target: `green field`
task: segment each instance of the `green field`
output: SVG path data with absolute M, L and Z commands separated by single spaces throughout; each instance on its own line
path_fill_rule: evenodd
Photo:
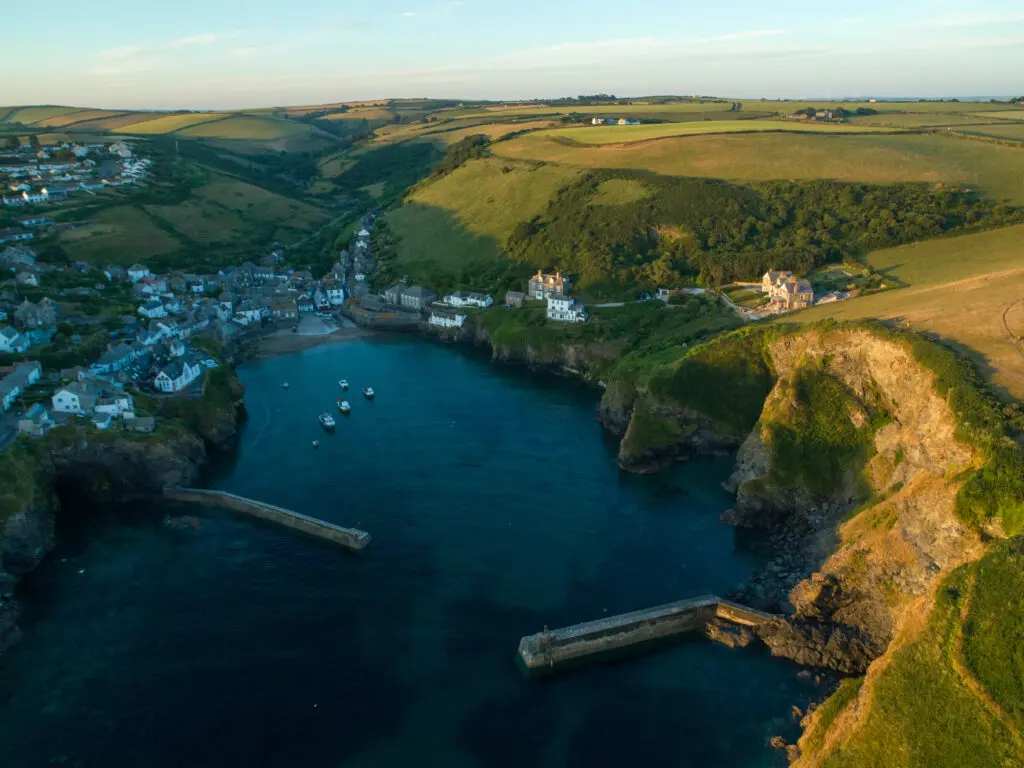
M 561 105 L 557 106 L 542 105 L 522 107 L 478 109 L 458 112 L 459 117 L 492 117 L 499 119 L 510 117 L 560 115 L 572 112 L 582 114 L 627 115 L 639 112 L 657 111 L 667 115 L 700 112 L 730 111 L 731 103 L 710 102 L 700 103 L 683 102 L 657 105 L 638 103 L 632 105 L 586 106 Z
M 489 158 L 471 161 L 451 174 L 415 190 L 404 206 L 388 215 L 389 226 L 403 239 L 397 253 L 403 261 L 431 260 L 455 266 L 468 258 L 497 256 L 516 224 L 543 212 L 552 196 L 579 174 L 573 169 L 524 163 L 511 163 Z
M 1003 109 L 1010 110 L 1015 109 L 1010 105 L 995 105 L 985 102 L 928 101 L 920 102 L 886 101 L 868 102 L 870 101 L 848 102 L 826 100 L 806 101 L 741 100 L 744 110 L 754 110 L 771 111 L 781 114 L 792 114 L 798 110 L 813 107 L 821 109 L 835 109 L 840 107 L 849 111 L 853 111 L 859 108 L 872 109 L 879 113 L 901 113 L 924 114 L 934 113 L 965 114 L 984 112 L 995 112 Z
M 964 115 L 952 113 L 888 113 L 848 118 L 848 125 L 887 127 L 901 129 L 925 128 L 968 125 L 981 125 L 994 122 L 991 118 L 973 115 Z
M 977 113 L 978 117 L 993 118 L 1008 120 L 1015 120 L 1024 121 L 1024 109 L 1017 109 L 1013 110 L 1009 110 Z
M 803 135 L 766 132 L 762 134 L 714 135 L 669 138 L 638 144 L 591 146 L 570 145 L 541 134 L 532 134 L 492 146 L 494 154 L 511 159 L 527 159 L 587 168 L 637 169 L 668 175 L 709 177 L 743 181 L 822 178 L 871 183 L 910 181 L 962 185 L 981 190 L 993 199 L 1024 203 L 1024 153 L 1013 147 L 931 135 Z
M 90 224 L 83 228 L 61 233 L 59 243 L 72 259 L 102 263 L 130 264 L 135 261 L 178 251 L 180 243 L 154 223 L 145 213 L 131 206 L 119 206 L 102 211 L 90 219 Z
M 278 118 L 241 115 L 235 115 L 186 127 L 174 130 L 176 135 L 193 138 L 213 138 L 233 140 L 264 141 L 271 141 L 279 139 L 307 135 L 312 129 L 306 124 Z
M 990 124 L 975 126 L 968 126 L 958 129 L 958 132 L 964 133 L 970 135 L 979 135 L 1008 140 L 1024 142 L 1024 123 L 1006 122 L 998 125 Z
M 142 123 L 110 129 L 115 133 L 145 135 L 164 134 L 171 133 L 192 126 L 226 117 L 227 113 L 192 113 L 168 115 L 148 120 Z
M 87 111 L 83 108 L 79 107 L 45 106 L 35 106 L 16 109 L 7 116 L 6 122 L 15 122 L 27 125 L 31 125 L 57 117 L 78 112 Z
M 631 179 L 611 179 L 600 184 L 597 192 L 590 201 L 589 205 L 622 205 L 645 199 L 650 195 L 650 190 L 637 180 Z
M 884 130 L 867 126 L 770 120 L 737 121 L 733 120 L 626 126 L 611 126 L 556 129 L 539 133 L 538 138 L 568 139 L 574 142 L 591 145 L 621 144 L 681 136 L 728 133 L 766 132 L 835 133 L 869 133 Z
M 162 115 L 158 113 L 131 113 L 84 121 L 80 117 L 77 122 L 64 126 L 70 130 L 79 130 L 116 131 L 116 129 L 123 128 L 159 119 Z
M 38 128 L 46 127 L 51 128 L 62 128 L 86 120 L 117 116 L 124 114 L 123 112 L 95 109 L 86 109 L 64 115 L 54 116 L 38 122 L 32 126 Z
M 917 329 L 934 333 L 962 347 L 998 385 L 1017 397 L 1024 397 L 1024 350 L 1012 339 L 1012 334 L 1024 334 L 1024 327 L 1015 327 L 1016 314 L 1003 315 L 1024 308 L 1019 302 L 1024 296 L 1024 224 L 1012 227 L 953 238 L 940 239 L 873 252 L 867 258 L 872 268 L 894 282 L 908 287 L 817 307 L 792 315 L 787 319 L 807 322 L 827 318 L 850 320 L 867 318 L 896 319 Z M 1010 323 L 1011 334 L 1004 323 Z

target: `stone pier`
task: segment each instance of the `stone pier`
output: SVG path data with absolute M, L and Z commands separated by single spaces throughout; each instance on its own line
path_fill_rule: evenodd
M 551 667 L 570 661 L 655 640 L 698 631 L 703 632 L 711 622 L 720 621 L 750 628 L 771 620 L 774 616 L 712 596 L 704 596 L 543 632 L 522 638 L 518 650 L 520 658 L 528 669 Z
M 174 487 L 166 487 L 163 494 L 166 498 L 181 501 L 198 503 L 207 506 L 215 506 L 279 524 L 332 542 L 353 550 L 362 550 L 369 544 L 371 537 L 367 532 L 355 529 L 346 528 L 290 510 L 228 493 L 214 490 Z

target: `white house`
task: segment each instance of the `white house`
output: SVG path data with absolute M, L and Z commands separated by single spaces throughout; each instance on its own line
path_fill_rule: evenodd
M 25 363 L 14 367 L 11 373 L 0 380 L 0 405 L 5 412 L 17 397 L 22 394 L 33 384 L 39 380 L 42 370 L 41 364 L 37 362 Z
M 138 313 L 150 319 L 167 317 L 168 314 L 163 303 L 157 300 L 152 300 L 142 305 L 138 308 Z
M 154 381 L 156 387 L 161 391 L 167 393 L 179 391 L 189 385 L 200 375 L 201 367 L 198 363 L 185 359 L 172 361 L 157 374 Z
M 433 310 L 430 315 L 428 323 L 433 326 L 444 328 L 461 328 L 468 316 L 463 313 L 457 313 L 440 310 Z
M 130 280 L 134 283 L 151 276 L 150 270 L 146 267 L 140 264 L 135 264 L 128 268 L 127 273 Z
M 547 311 L 547 319 L 563 322 L 580 323 L 587 321 L 587 314 L 585 308 L 577 303 L 574 298 L 562 296 L 551 296 L 548 298 Z
M 14 328 L 10 326 L 0 327 L 0 352 L 9 353 L 20 353 L 25 351 L 29 348 L 30 344 L 28 337 L 22 334 Z
M 445 297 L 444 302 L 450 306 L 457 307 L 472 307 L 487 308 L 493 305 L 493 297 L 479 293 L 469 293 L 460 291 Z
M 134 416 L 134 407 L 133 398 L 129 394 L 118 391 L 109 394 L 105 393 L 100 396 L 95 403 L 94 410 L 94 414 L 109 414 L 113 416 L 121 416 L 127 414 Z
M 51 398 L 52 407 L 55 412 L 79 414 L 91 413 L 96 404 L 98 397 L 93 387 L 89 383 L 76 381 L 68 386 L 57 391 Z

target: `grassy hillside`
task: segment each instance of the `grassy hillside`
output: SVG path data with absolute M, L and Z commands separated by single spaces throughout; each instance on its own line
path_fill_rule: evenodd
M 129 264 L 156 256 L 173 254 L 181 248 L 181 243 L 172 235 L 162 229 L 143 211 L 132 205 L 120 205 L 103 210 L 90 217 L 88 225 L 82 228 L 61 233 L 58 243 L 72 260 L 81 260 L 89 262 Z
M 883 184 L 904 181 L 919 181 L 970 186 L 982 190 L 993 199 L 1024 203 L 1024 153 L 1011 147 L 931 135 L 826 136 L 764 133 L 760 134 L 698 136 L 662 139 L 638 144 L 597 147 L 570 145 L 539 134 L 532 134 L 496 145 L 493 152 L 508 159 L 527 159 L 590 168 L 615 168 L 645 170 L 661 174 L 753 181 L 780 179 L 832 179 Z
M 772 132 L 823 133 L 821 134 L 876 132 L 884 129 L 844 124 L 804 123 L 793 121 L 770 120 L 733 121 L 708 121 L 645 125 L 566 128 L 538 133 L 534 138 L 568 139 L 574 142 L 591 145 L 624 144 L 669 137 L 723 133 Z
M 929 241 L 873 252 L 866 258 L 872 267 L 891 279 L 910 287 L 809 309 L 791 317 L 805 323 L 827 317 L 847 320 L 873 317 L 899 321 L 959 344 L 997 384 L 1018 397 L 1024 397 L 1024 313 L 1024 226 L 1016 226 L 982 233 Z
M 112 129 L 114 133 L 120 133 L 138 135 L 146 135 L 171 133 L 192 126 L 226 117 L 227 113 L 189 113 L 169 115 L 159 117 L 135 124 Z
M 175 130 L 176 135 L 194 138 L 200 137 L 239 140 L 269 141 L 289 137 L 309 134 L 312 129 L 306 124 L 270 117 L 236 115 Z

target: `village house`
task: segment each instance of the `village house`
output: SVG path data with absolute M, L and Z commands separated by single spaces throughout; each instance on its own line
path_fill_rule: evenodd
M 461 328 L 467 318 L 467 314 L 440 310 L 432 310 L 428 322 L 430 325 L 443 328 Z
M 159 371 L 154 379 L 154 384 L 159 391 L 166 393 L 171 393 L 180 391 L 197 379 L 201 373 L 200 363 L 186 358 L 171 361 Z
M 57 307 L 55 302 L 48 298 L 43 298 L 38 305 L 26 299 L 14 312 L 16 324 L 24 330 L 30 330 L 48 328 L 55 326 L 57 319 Z
M 577 304 L 574 298 L 563 296 L 552 296 L 548 298 L 546 315 L 548 319 L 561 322 L 580 323 L 587 321 L 587 314 L 585 308 L 581 305 Z
M 554 296 L 558 297 L 567 296 L 571 293 L 571 280 L 559 272 L 548 274 L 538 270 L 537 274 L 530 279 L 528 286 L 528 295 L 534 299 L 541 300 Z
M 298 309 L 296 301 L 292 299 L 272 304 L 271 311 L 271 316 L 276 320 L 295 320 L 298 316 Z
M 122 281 L 127 280 L 127 274 L 125 269 L 116 265 L 111 265 L 104 268 L 103 273 L 109 282 Z
M 417 310 L 423 310 L 430 306 L 437 298 L 437 294 L 419 286 L 413 286 L 401 292 L 401 305 L 407 308 Z
M 35 403 L 18 419 L 18 432 L 32 438 L 40 438 L 44 436 L 48 430 L 53 426 L 53 422 L 42 403 Z
M 445 297 L 444 303 L 450 306 L 457 307 L 473 307 L 486 308 L 492 306 L 493 300 L 491 296 L 478 293 L 469 293 L 460 291 Z
M 91 365 L 91 370 L 100 373 L 110 373 L 124 369 L 138 357 L 140 351 L 128 343 L 122 343 L 110 348 Z
M 158 300 L 151 300 L 142 305 L 138 309 L 138 313 L 150 319 L 167 317 L 168 313 L 163 303 Z
M 55 223 L 53 219 L 48 217 L 43 216 L 39 217 L 20 219 L 19 224 L 23 227 L 30 228 L 50 226 Z
M 30 248 L 24 247 L 12 246 L 0 251 L 0 267 L 16 270 L 26 266 L 34 266 L 36 262 L 35 254 Z
M 29 348 L 30 344 L 29 338 L 11 326 L 0 327 L 0 353 L 14 353 L 19 354 L 25 351 Z
M 150 270 L 146 267 L 140 264 L 135 264 L 127 269 L 127 275 L 131 282 L 136 283 L 147 277 L 151 276 Z
M 15 279 L 16 283 L 19 285 L 34 287 L 39 287 L 39 281 L 38 274 L 34 271 L 26 270 L 17 272 Z
M 803 309 L 812 306 L 814 302 L 814 295 L 812 286 L 807 280 L 796 278 L 791 271 L 768 271 L 762 277 L 762 291 L 768 295 L 773 305 L 780 309 L 787 310 Z
M 506 293 L 505 300 L 505 306 L 510 307 L 518 308 L 523 306 L 526 296 L 524 292 L 512 291 L 511 290 Z
M 29 387 L 41 379 L 42 369 L 41 363 L 36 362 L 26 363 L 15 366 L 12 372 L 0 380 L 0 404 L 4 411 L 8 410 L 15 400 L 27 391 Z
M 28 241 L 34 239 L 35 234 L 19 227 L 9 228 L 0 229 L 0 245 L 8 243 Z

